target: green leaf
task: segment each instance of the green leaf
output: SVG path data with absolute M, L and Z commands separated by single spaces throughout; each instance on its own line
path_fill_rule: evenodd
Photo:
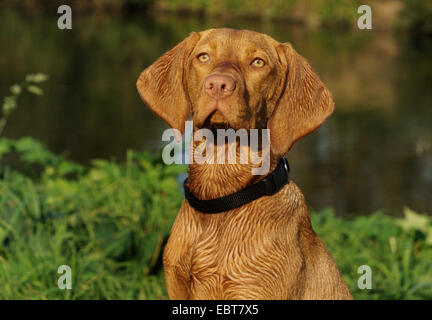
M 397 221 L 398 225 L 402 227 L 403 229 L 407 231 L 412 230 L 418 230 L 426 233 L 428 229 L 428 227 L 430 220 L 428 216 L 419 214 L 405 206 L 404 210 L 405 218 L 403 219 L 398 219 Z
M 16 141 L 15 146 L 16 151 L 22 153 L 21 157 L 23 161 L 30 163 L 34 163 L 47 164 L 56 161 L 57 156 L 50 151 L 43 145 L 38 141 L 32 138 L 28 137 L 24 137 Z
M 36 95 L 40 95 L 39 96 L 43 94 L 43 92 L 41 88 L 33 85 L 29 85 L 27 88 L 28 91 Z
M 10 91 L 15 95 L 19 95 L 22 91 L 22 87 L 20 85 L 16 84 L 10 87 Z
M 31 74 L 27 75 L 25 79 L 27 82 L 40 83 L 48 80 L 48 76 L 45 74 L 41 73 L 37 73 L 35 74 Z
M 5 154 L 9 152 L 11 148 L 11 143 L 8 139 L 2 138 L 0 140 L 0 159 L 1 159 L 3 154 Z
M 79 173 L 83 171 L 84 169 L 85 168 L 76 163 L 71 161 L 63 160 L 63 162 L 62 160 L 58 166 L 58 169 L 59 173 L 61 176 L 72 173 Z
M 3 105 L 2 108 L 4 116 L 7 116 L 11 111 L 17 107 L 17 105 L 16 100 L 14 96 L 6 96 L 4 99 Z

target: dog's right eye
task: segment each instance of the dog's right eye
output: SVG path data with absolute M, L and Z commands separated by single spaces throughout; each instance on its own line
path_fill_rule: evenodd
M 206 53 L 203 53 L 199 54 L 197 58 L 198 58 L 199 61 L 204 62 L 208 62 L 210 58 L 208 54 Z
M 251 63 L 252 66 L 259 68 L 263 67 L 265 64 L 264 60 L 263 60 L 260 58 L 255 58 Z

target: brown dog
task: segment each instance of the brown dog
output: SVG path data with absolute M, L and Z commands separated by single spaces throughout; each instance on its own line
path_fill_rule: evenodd
M 270 129 L 270 146 L 271 172 L 297 140 L 317 129 L 333 111 L 334 104 L 330 93 L 307 62 L 288 43 L 280 43 L 266 35 L 246 30 L 212 29 L 191 35 L 142 72 L 137 82 L 138 91 L 146 104 L 170 126 L 184 133 L 186 121 L 192 111 L 194 128 Z M 293 182 L 289 182 L 273 196 L 264 196 L 241 207 L 217 214 L 206 214 L 194 209 L 185 199 L 174 223 L 164 254 L 164 268 L 168 293 L 171 299 L 353 299 L 331 255 L 312 229 L 303 194 Z M 252 175 L 251 170 L 256 164 L 195 164 L 188 167 L 188 188 L 197 198 L 202 200 L 218 198 L 241 190 L 260 181 L 264 177 Z

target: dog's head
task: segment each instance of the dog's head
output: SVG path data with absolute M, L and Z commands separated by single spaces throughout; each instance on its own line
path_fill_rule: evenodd
M 283 156 L 297 140 L 318 128 L 334 110 L 334 104 L 330 93 L 310 66 L 288 43 L 280 43 L 266 35 L 246 30 L 220 29 L 212 29 L 191 35 L 161 57 L 154 63 L 142 72 L 137 82 L 139 94 L 147 105 L 170 126 L 184 133 L 186 121 L 192 111 L 194 126 L 198 128 L 270 129 L 271 150 L 274 155 Z

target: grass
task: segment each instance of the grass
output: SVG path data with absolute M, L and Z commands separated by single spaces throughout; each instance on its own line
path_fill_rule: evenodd
M 185 167 L 164 165 L 160 157 L 138 152 L 130 151 L 124 165 L 104 160 L 94 160 L 90 166 L 84 167 L 52 153 L 37 141 L 30 138 L 15 140 L 0 138 L 0 158 L 3 154 L 3 165 L 0 170 L 0 299 L 167 299 L 161 263 L 163 246 L 182 200 L 182 194 L 177 182 L 178 174 L 184 172 Z M 432 299 L 432 222 L 430 217 L 405 209 L 407 215 L 402 219 L 386 216 L 379 212 L 367 216 L 350 219 L 335 216 L 331 208 L 311 213 L 313 226 L 330 250 L 356 299 Z M 57 268 L 64 263 L 72 268 L 72 290 L 59 290 Z M 372 270 L 372 290 L 357 289 L 358 269 L 360 265 L 369 265 Z M 19 166 L 13 166 L 6 160 L 11 156 L 19 158 Z
M 21 153 L 22 171 L 6 168 L 2 169 L 0 183 L 0 299 L 157 299 L 166 297 L 160 266 L 161 250 L 181 201 L 176 177 L 184 168 L 164 165 L 158 160 L 145 153 L 128 152 L 127 163 L 122 166 L 103 160 L 95 160 L 90 168 L 85 168 L 52 154 L 36 141 L 26 137 L 17 142 L 3 139 L 1 145 L 8 144 L 9 153 Z M 73 291 L 62 291 L 57 288 L 57 268 L 62 264 L 70 265 L 73 273 Z
M 311 217 L 314 228 L 324 242 L 335 259 L 355 299 L 432 299 L 432 266 L 431 262 L 432 254 L 432 219 L 426 215 L 421 215 L 405 207 L 405 217 L 401 219 L 387 216 L 380 212 L 376 212 L 367 216 L 350 219 L 336 217 L 330 208 L 319 212 L 312 213 Z M 360 276 L 357 269 L 362 265 L 369 265 L 372 271 L 372 290 L 358 290 L 357 282 Z

